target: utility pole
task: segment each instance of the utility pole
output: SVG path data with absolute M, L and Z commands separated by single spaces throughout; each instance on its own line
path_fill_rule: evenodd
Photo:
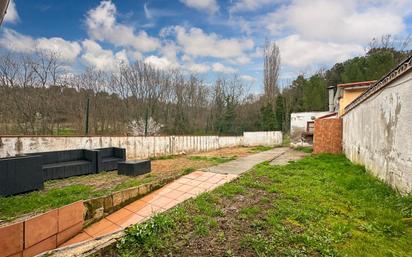
M 88 97 L 87 99 L 85 111 L 85 135 L 88 135 L 89 133 L 89 116 L 90 104 L 90 100 Z

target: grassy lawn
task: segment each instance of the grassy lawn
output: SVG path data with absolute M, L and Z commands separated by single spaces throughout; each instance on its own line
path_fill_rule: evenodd
M 219 164 L 231 161 L 236 159 L 236 156 L 190 156 L 189 159 L 193 161 L 205 161 L 210 162 L 216 165 Z
M 313 148 L 309 146 L 305 147 L 303 146 L 299 146 L 293 149 L 295 149 L 295 150 L 307 153 L 311 153 L 313 152 Z
M 125 237 L 114 247 L 108 248 L 96 255 L 145 256 L 411 256 L 412 248 L 412 228 L 403 220 L 412 217 L 412 196 L 402 197 L 390 188 L 367 173 L 361 166 L 353 165 L 344 156 L 317 155 L 283 166 L 271 166 L 267 163 L 256 166 L 254 170 L 245 174 L 240 178 L 198 198 L 184 202 L 168 212 L 156 216 L 145 223 L 129 228 Z

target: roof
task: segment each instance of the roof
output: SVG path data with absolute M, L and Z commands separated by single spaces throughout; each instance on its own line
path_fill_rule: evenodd
M 326 115 L 316 118 L 318 119 L 323 119 L 328 118 L 337 117 L 338 113 L 337 112 L 334 112 L 330 113 Z
M 374 84 L 371 86 L 366 90 L 359 96 L 348 105 L 345 108 L 345 114 L 359 105 L 364 101 L 376 93 L 382 90 L 389 84 L 393 81 L 410 71 L 412 70 L 412 54 L 393 69 Z
M 339 84 L 336 86 L 342 88 L 346 88 L 351 87 L 349 88 L 356 87 L 362 87 L 369 86 L 375 83 L 376 81 L 377 80 L 373 80 L 371 81 L 354 82 L 352 83 Z

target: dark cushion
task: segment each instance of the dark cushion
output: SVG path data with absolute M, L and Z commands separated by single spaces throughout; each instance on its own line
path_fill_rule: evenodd
M 79 161 L 74 161 L 62 162 L 49 164 L 43 165 L 43 169 L 54 168 L 61 167 L 74 166 L 83 165 L 87 165 L 91 164 L 91 162 L 84 160 L 77 160 Z
M 118 162 L 123 160 L 121 158 L 113 157 L 109 157 L 107 158 L 103 158 L 102 161 L 103 163 L 112 162 Z

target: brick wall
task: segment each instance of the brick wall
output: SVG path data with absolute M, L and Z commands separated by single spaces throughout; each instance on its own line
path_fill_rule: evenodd
M 82 201 L 80 201 L 45 213 L 11 225 L 0 227 L 0 257 L 12 257 L 16 256 L 25 257 L 29 257 L 34 256 L 45 251 L 53 249 L 77 234 L 82 230 L 84 221 L 84 206 Z
M 329 153 L 338 154 L 342 153 L 342 119 L 338 118 L 333 118 L 329 119 L 318 119 L 315 121 L 314 138 L 314 154 L 323 153 Z

